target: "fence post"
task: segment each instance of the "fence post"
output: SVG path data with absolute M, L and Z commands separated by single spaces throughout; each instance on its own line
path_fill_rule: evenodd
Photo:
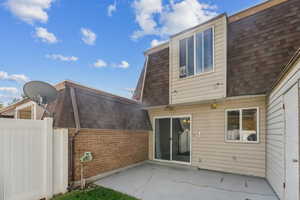
M 53 194 L 63 193 L 67 192 L 68 182 L 68 129 L 54 129 L 53 132 L 54 133 L 53 148 Z
M 53 119 L 51 118 L 45 118 L 44 120 L 45 124 L 46 148 L 46 157 L 45 161 L 46 175 L 45 173 L 46 179 L 45 179 L 46 181 L 45 185 L 46 187 L 46 198 L 48 199 L 52 198 L 53 194 Z

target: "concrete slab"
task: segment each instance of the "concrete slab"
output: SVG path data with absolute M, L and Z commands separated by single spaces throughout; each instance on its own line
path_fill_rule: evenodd
M 206 200 L 278 200 L 272 189 L 264 179 L 252 177 L 221 173 L 203 170 L 199 170 L 178 166 L 163 165 L 151 163 L 146 163 L 135 167 L 102 179 L 96 182 L 96 184 L 119 191 L 144 200 L 197 200 L 201 199 Z

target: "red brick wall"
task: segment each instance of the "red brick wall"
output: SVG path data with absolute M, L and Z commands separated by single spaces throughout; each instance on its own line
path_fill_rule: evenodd
M 132 131 L 110 130 L 84 129 L 76 136 L 75 141 L 75 152 L 73 153 L 75 161 L 75 180 L 80 180 L 80 158 L 84 152 L 92 152 L 93 157 L 93 161 L 85 164 L 84 170 L 85 178 L 95 176 L 101 173 L 107 172 L 116 169 L 128 166 L 148 159 L 148 131 Z M 75 129 L 69 129 L 69 135 L 74 134 Z

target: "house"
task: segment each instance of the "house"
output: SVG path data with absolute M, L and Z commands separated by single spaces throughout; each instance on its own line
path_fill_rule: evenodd
M 171 36 L 168 42 L 145 51 L 145 64 L 141 73 L 133 98 L 141 102 L 148 113 L 153 129 L 149 136 L 149 159 L 162 162 L 186 164 L 197 168 L 262 177 L 266 178 L 280 199 L 299 199 L 299 134 L 298 99 L 299 61 L 296 61 L 299 54 L 294 55 L 300 47 L 300 0 L 271 0 L 263 3 L 230 16 L 223 14 L 201 24 Z M 283 98 L 292 84 L 296 85 L 292 95 L 297 99 L 289 105 L 282 106 Z
M 33 119 L 38 120 L 46 117 L 53 117 L 53 129 L 66 129 L 69 136 L 68 148 L 69 185 L 80 180 L 81 168 L 80 159 L 85 152 L 91 152 L 93 157 L 93 162 L 86 163 L 84 173 L 85 178 L 95 179 L 100 174 L 106 173 L 114 170 L 130 166 L 148 159 L 148 131 L 151 130 L 147 114 L 138 102 L 102 91 L 81 85 L 71 81 L 64 81 L 53 86 L 58 90 L 57 100 L 47 105 L 47 109 L 50 113 L 50 116 L 40 107 L 29 99 L 25 99 L 12 105 L 0 110 L 0 114 L 12 115 L 16 113 L 16 119 Z M 39 115 L 32 115 L 32 111 L 42 110 Z M 27 111 L 26 116 L 22 113 Z
M 300 61 L 300 49 L 299 48 L 287 64 L 273 86 L 271 91 L 268 95 L 267 104 L 267 158 L 267 167 L 266 174 L 267 178 L 282 199 L 295 199 L 295 197 L 299 199 L 299 182 L 300 178 L 299 174 L 299 146 L 300 142 L 299 131 L 299 105 L 300 97 L 299 99 Z
M 92 152 L 94 160 L 85 166 L 85 176 L 88 178 L 95 178 L 100 174 L 131 165 L 147 160 L 148 146 L 148 132 L 151 128 L 148 122 L 148 117 L 146 112 L 142 109 L 140 104 L 135 101 L 81 85 L 70 81 L 65 81 L 54 86 L 59 91 L 56 101 L 51 103 L 47 107 L 53 118 L 54 122 L 54 128 L 67 128 L 69 135 L 69 182 L 80 180 L 80 157 L 86 152 Z
M 43 109 L 34 102 L 27 98 L 25 98 L 13 104 L 8 106 L 1 109 L 0 110 L 0 118 L 7 118 L 24 119 L 39 120 L 42 118 L 44 111 Z
M 172 164 L 181 164 L 198 168 L 265 178 L 281 200 L 299 200 L 299 146 L 300 142 L 299 131 L 300 29 L 300 0 L 270 0 L 230 16 L 223 14 L 203 23 L 174 35 L 165 43 L 145 51 L 145 63 L 138 81 L 132 100 L 124 98 L 68 81 L 57 84 L 58 96 L 56 101 L 46 106 L 54 120 L 54 127 L 67 129 L 69 136 L 69 182 L 78 181 L 80 177 L 80 157 L 86 152 L 92 152 L 94 160 L 85 166 L 85 176 L 95 180 L 102 173 L 136 164 L 147 159 Z M 9 115 L 19 118 L 40 119 L 36 116 L 46 117 L 46 113 L 39 115 L 35 104 L 26 99 L 0 111 L 1 115 Z

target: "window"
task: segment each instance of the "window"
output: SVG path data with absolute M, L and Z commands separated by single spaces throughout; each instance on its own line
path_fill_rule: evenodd
M 209 72 L 213 70 L 213 28 L 211 28 L 204 31 L 205 32 L 200 32 L 188 38 L 180 40 L 179 45 L 179 60 L 180 58 L 179 65 L 179 77 L 182 78 L 189 76 L 206 72 Z
M 180 41 L 180 75 L 181 79 L 183 77 L 189 76 L 194 74 L 194 36 L 191 36 L 191 37 L 181 40 Z
M 227 110 L 226 113 L 226 141 L 231 142 L 229 141 L 236 142 L 243 142 L 247 143 L 252 142 L 258 142 L 259 135 L 258 132 L 258 108 L 248 108 L 246 109 L 241 109 Z

